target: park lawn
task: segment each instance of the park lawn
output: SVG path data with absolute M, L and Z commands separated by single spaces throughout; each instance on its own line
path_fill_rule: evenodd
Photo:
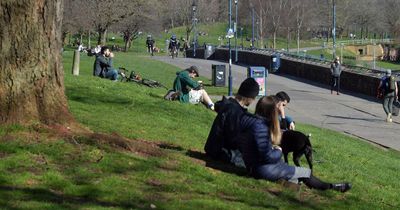
M 400 169 L 400 155 L 397 151 L 381 149 L 349 136 L 332 131 L 298 123 L 297 128 L 303 132 L 312 133 L 312 143 L 315 151 L 314 156 L 315 175 L 329 181 L 345 180 L 353 183 L 353 189 L 345 194 L 332 191 L 322 192 L 301 187 L 300 191 L 295 191 L 271 182 L 249 178 L 243 169 L 234 168 L 206 158 L 202 150 L 215 114 L 200 105 L 196 106 L 162 100 L 166 89 L 158 88 L 150 88 L 134 84 L 113 82 L 91 76 L 94 57 L 81 56 L 81 76 L 70 75 L 72 52 L 64 52 L 64 59 L 66 92 L 70 110 L 77 121 L 98 134 L 77 136 L 61 135 L 53 132 L 57 129 L 34 125 L 26 127 L 15 125 L 0 128 L 0 209 L 149 209 L 153 207 L 160 209 L 338 209 L 396 209 L 400 208 L 398 173 Z M 141 54 L 129 53 L 125 54 L 121 53 L 116 55 L 115 66 L 123 66 L 141 73 L 145 77 L 158 80 L 167 86 L 171 86 L 177 68 L 149 59 Z M 210 89 L 217 95 L 221 88 Z
M 161 32 L 157 34 L 153 33 L 143 32 L 134 39 L 132 43 L 132 46 L 129 50 L 130 52 L 143 53 L 143 54 L 147 52 L 146 40 L 148 35 L 152 35 L 152 36 L 156 42 L 155 44 L 161 51 L 158 55 L 165 55 L 166 45 L 166 40 L 169 40 L 173 33 L 176 35 L 178 39 L 182 38 L 186 38 L 186 29 L 185 25 L 180 27 L 176 27 L 171 29 L 166 32 Z M 210 24 L 197 24 L 197 32 L 201 32 L 204 34 L 197 36 L 199 47 L 203 46 L 203 44 L 222 45 L 227 45 L 228 41 L 225 37 L 227 33 L 228 25 L 227 23 L 218 22 Z M 243 26 L 242 36 L 238 30 L 238 36 L 237 45 L 239 46 L 243 44 L 244 47 L 250 47 L 251 45 L 252 32 L 251 25 Z M 107 36 L 107 45 L 111 46 L 114 44 L 124 48 L 124 42 L 120 34 L 108 33 Z M 300 48 L 313 47 L 322 46 L 325 40 L 323 39 L 308 39 L 306 40 L 300 40 Z M 283 38 L 277 37 L 276 42 L 276 49 L 278 50 L 287 49 L 287 39 Z M 293 33 L 288 48 L 293 49 L 297 48 L 297 41 Z M 264 45 L 271 49 L 273 41 L 272 37 L 264 37 Z M 97 42 L 97 38 L 95 34 L 91 34 L 91 46 L 95 46 Z M 83 42 L 86 47 L 88 42 L 87 35 L 83 35 Z M 265 48 L 261 45 L 261 41 L 255 41 L 255 46 L 259 48 Z M 80 36 L 76 35 L 71 37 L 71 40 L 79 39 Z M 193 40 L 194 29 L 190 35 L 190 39 Z M 234 46 L 234 38 L 231 41 L 232 46 Z M 218 40 L 221 36 L 222 40 Z M 71 49 L 71 47 L 67 47 L 67 49 Z M 116 38 L 113 41 L 112 37 Z

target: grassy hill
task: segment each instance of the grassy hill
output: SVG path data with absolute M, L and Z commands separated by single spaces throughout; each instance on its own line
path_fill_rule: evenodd
M 203 209 L 398 209 L 400 205 L 398 198 L 400 186 L 398 181 L 400 166 L 400 154 L 392 150 L 385 151 L 351 137 L 332 131 L 298 123 L 298 130 L 313 133 L 312 142 L 314 148 L 315 174 L 327 181 L 347 180 L 353 183 L 353 189 L 345 194 L 332 191 L 323 192 L 311 190 L 303 185 L 299 191 L 288 189 L 280 184 L 249 178 L 243 169 L 236 168 L 208 159 L 203 152 L 203 147 L 215 114 L 201 105 L 189 105 L 162 100 L 166 90 L 161 88 L 151 88 L 132 83 L 113 82 L 91 76 L 94 58 L 81 55 L 81 76 L 71 76 L 72 51 L 65 51 L 64 56 L 65 82 L 69 108 L 76 120 L 89 131 L 75 134 L 75 127 L 48 127 L 40 125 L 25 127 L 17 125 L 0 127 L 0 209 Z M 170 88 L 177 68 L 151 59 L 142 54 L 131 53 L 117 53 L 114 66 L 124 66 L 139 73 L 145 78 L 156 79 Z M 227 92 L 225 88 L 206 87 L 209 92 L 220 95 Z M 209 83 L 206 78 L 198 78 Z

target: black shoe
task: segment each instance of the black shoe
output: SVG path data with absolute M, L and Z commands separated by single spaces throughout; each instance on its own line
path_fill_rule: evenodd
M 344 192 L 343 193 L 351 189 L 352 187 L 353 186 L 349 183 L 339 183 L 335 184 L 332 184 L 332 189 L 340 192 Z

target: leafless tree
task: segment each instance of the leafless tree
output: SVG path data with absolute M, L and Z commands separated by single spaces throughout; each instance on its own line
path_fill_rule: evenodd
M 281 19 L 282 15 L 285 11 L 286 6 L 289 1 L 290 0 L 265 0 L 260 2 L 264 3 L 260 6 L 263 8 L 266 8 L 266 13 L 265 11 L 266 16 L 270 19 L 272 28 L 273 40 L 273 49 L 277 48 L 276 47 L 276 40 L 278 31 L 281 25 Z
M 400 1 L 396 0 L 382 0 L 384 1 L 380 1 L 380 5 L 381 11 L 385 11 L 382 14 L 382 23 L 386 25 L 387 26 L 389 31 L 393 34 L 394 37 L 399 38 L 400 32 Z

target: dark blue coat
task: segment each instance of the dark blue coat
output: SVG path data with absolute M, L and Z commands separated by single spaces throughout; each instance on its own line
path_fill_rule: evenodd
M 295 167 L 289 166 L 282 161 L 282 152 L 278 149 L 274 149 L 272 146 L 270 131 L 268 126 L 270 123 L 265 119 L 255 115 L 247 114 L 242 117 L 240 125 L 241 128 L 246 128 L 238 137 L 237 141 L 239 145 L 239 149 L 241 153 L 247 168 L 254 177 L 266 179 L 271 181 L 275 181 L 279 179 L 285 179 L 287 180 L 294 176 Z

